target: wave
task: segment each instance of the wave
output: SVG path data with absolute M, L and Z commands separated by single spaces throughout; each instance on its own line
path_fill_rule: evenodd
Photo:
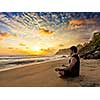
M 43 57 L 43 56 L 40 57 L 38 56 L 23 55 L 1 55 L 0 58 L 0 69 L 11 67 L 17 66 L 18 65 L 22 65 L 31 63 L 42 62 L 47 60 L 56 59 L 63 57 L 62 55 L 48 56 Z

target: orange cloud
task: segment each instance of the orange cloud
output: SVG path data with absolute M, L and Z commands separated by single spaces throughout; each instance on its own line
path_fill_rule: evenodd
M 44 28 L 40 28 L 39 31 L 40 34 L 49 35 L 54 34 L 54 32 Z
M 0 31 L 0 40 L 4 40 L 2 39 L 6 38 L 13 37 L 11 38 L 16 37 L 18 36 L 15 34 L 11 34 L 6 32 Z
M 0 36 L 3 37 L 8 37 L 10 35 L 8 33 L 0 31 Z
M 70 20 L 68 25 L 68 29 L 73 29 L 82 28 L 87 25 L 95 25 L 99 22 L 97 21 L 100 20 L 100 19 L 94 18 L 90 18 L 92 19 L 76 19 Z

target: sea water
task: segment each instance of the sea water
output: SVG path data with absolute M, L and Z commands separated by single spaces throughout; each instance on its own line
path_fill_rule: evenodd
M 60 55 L 46 56 L 40 56 L 26 55 L 0 55 L 0 69 L 11 67 L 15 67 L 17 65 L 22 65 L 31 63 L 42 62 L 48 60 L 54 60 L 59 58 L 66 57 L 64 55 Z

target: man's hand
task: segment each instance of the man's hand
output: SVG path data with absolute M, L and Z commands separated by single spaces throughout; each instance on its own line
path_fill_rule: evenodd
M 63 67 L 65 67 L 64 63 L 62 66 Z
M 69 67 L 63 64 L 62 67 L 67 67 L 65 68 Z
M 55 71 L 62 71 L 66 69 L 66 67 L 58 67 L 60 68 L 55 68 Z

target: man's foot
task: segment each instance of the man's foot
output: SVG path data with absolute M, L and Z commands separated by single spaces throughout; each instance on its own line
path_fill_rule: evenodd
M 59 71 L 59 68 L 55 68 L 55 71 Z

